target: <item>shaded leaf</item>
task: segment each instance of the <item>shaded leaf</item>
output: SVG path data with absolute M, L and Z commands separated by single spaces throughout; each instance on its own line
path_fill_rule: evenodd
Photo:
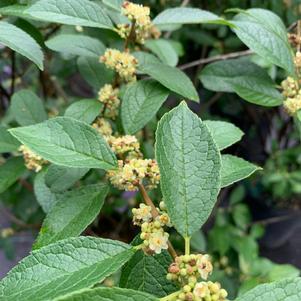
M 17 151 L 20 145 L 19 141 L 16 139 L 8 132 L 6 127 L 2 126 L 0 126 L 0 153 L 10 152 Z

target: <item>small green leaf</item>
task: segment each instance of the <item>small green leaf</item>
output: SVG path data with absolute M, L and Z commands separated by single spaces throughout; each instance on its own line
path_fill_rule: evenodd
M 231 25 L 231 23 L 222 18 L 221 18 L 214 14 L 210 12 L 196 8 L 179 7 L 177 8 L 170 8 L 165 10 L 158 15 L 156 17 L 153 21 L 155 25 L 176 24 L 202 24 L 206 23 L 211 24 L 220 24 Z
M 71 117 L 79 121 L 85 122 L 86 123 L 91 124 L 99 114 L 103 105 L 100 101 L 92 99 L 84 99 L 79 101 L 78 101 L 71 104 L 66 110 L 64 115 L 68 117 Z
M 19 141 L 12 136 L 8 131 L 6 127 L 2 126 L 0 126 L 0 153 L 10 152 L 17 151 L 20 145 Z
M 27 146 L 33 151 L 47 160 L 58 165 L 80 168 L 93 168 L 112 169 L 116 167 L 117 163 L 116 157 L 106 142 L 96 130 L 87 124 L 68 117 L 57 117 L 36 125 L 11 129 L 10 132 L 20 141 Z
M 145 126 L 156 114 L 168 96 L 169 92 L 166 88 L 159 84 L 159 83 L 152 80 L 142 80 L 134 83 L 128 86 L 125 92 L 122 96 L 121 113 L 121 117 L 124 130 L 128 134 L 134 134 Z
M 70 25 L 76 25 L 100 28 L 112 29 L 113 25 L 109 17 L 105 12 L 102 7 L 93 2 L 86 0 L 67 0 L 63 1 L 51 0 L 39 0 L 34 4 L 24 11 L 26 13 L 35 18 L 42 21 L 52 22 Z
M 153 59 L 149 56 L 146 57 L 148 58 L 141 60 L 138 59 L 138 70 L 142 73 L 147 74 L 159 82 L 164 86 L 170 90 L 190 100 L 199 101 L 199 97 L 197 92 L 191 81 L 186 74 L 181 71 L 180 69 L 159 63 L 155 63 Z M 139 57 L 143 56 L 143 54 L 139 52 Z
M 222 150 L 228 147 L 241 140 L 241 139 L 244 134 L 240 129 L 231 123 L 222 121 L 213 121 L 208 120 L 204 121 L 205 124 L 209 129 L 215 142 L 217 143 L 219 150 Z
M 160 58 L 161 61 L 166 64 L 173 67 L 177 65 L 179 59 L 177 53 L 172 45 L 168 40 L 162 39 L 154 39 L 152 40 L 147 40 L 145 44 L 145 46 L 149 49 Z
M 208 129 L 202 121 L 191 111 L 183 101 L 179 106 L 164 115 L 158 125 L 156 136 L 156 157 L 159 165 L 161 176 L 161 189 L 172 223 L 181 235 L 185 237 L 190 236 L 204 224 L 209 216 L 214 205 L 220 188 L 220 171 L 221 167 L 220 158 L 220 154 L 214 141 Z
M 39 68 L 39 69 L 43 70 L 43 53 L 38 43 L 28 34 L 24 31 L 12 24 L 0 20 L 0 43 L 8 47 L 24 56 L 36 64 Z
M 13 95 L 11 105 L 11 109 L 12 113 L 15 117 L 16 121 L 22 126 L 25 126 L 34 124 L 39 123 L 47 119 L 47 114 L 44 107 L 41 99 L 35 94 L 29 90 L 21 90 Z
M 57 201 L 58 195 L 49 188 L 46 183 L 46 179 L 45 178 L 47 173 L 47 169 L 44 169 L 37 174 L 34 179 L 34 193 L 38 202 L 42 208 L 45 213 L 48 213 Z
M 259 170 L 261 170 L 261 168 L 245 160 L 235 156 L 229 155 L 222 155 L 222 159 L 221 180 L 221 187 L 225 187 L 230 185 L 236 182 L 246 178 L 253 174 L 255 172 Z
M 97 39 L 88 36 L 76 34 L 61 34 L 52 38 L 45 43 L 48 48 L 54 51 L 60 52 L 66 54 L 78 56 L 91 57 L 95 57 L 97 58 L 105 52 L 105 47 L 102 42 Z
M 172 263 L 172 259 L 168 252 L 164 251 L 160 254 L 156 254 L 153 256 L 146 255 L 143 251 L 138 251 L 123 268 L 120 280 L 120 287 L 137 290 L 148 293 L 152 294 L 158 297 L 163 297 L 172 293 L 176 291 L 177 287 L 172 283 L 166 279 L 166 273 L 167 275 L 169 265 Z
M 128 289 L 116 288 L 118 287 L 110 288 L 101 287 L 94 289 L 88 289 L 80 291 L 63 298 L 56 299 L 55 301 L 81 301 L 85 300 L 106 301 L 160 301 L 157 298 L 145 293 Z
M 262 9 L 249 9 L 237 15 L 232 23 L 236 26 L 233 29 L 241 41 L 256 53 L 264 58 L 271 63 L 281 67 L 291 74 L 294 74 L 294 68 L 292 50 L 288 41 L 286 29 L 281 19 L 277 15 L 270 11 Z
M 20 178 L 25 171 L 26 170 L 23 159 L 22 157 L 12 157 L 0 166 L 0 193 L 2 193 L 5 191 Z
M 206 66 L 202 71 L 200 75 L 200 79 L 205 87 L 210 90 L 225 92 L 234 92 L 247 101 L 258 105 L 267 106 L 277 106 L 283 103 L 283 98 L 279 91 L 275 87 L 276 85 L 268 75 L 265 70 L 245 58 L 234 59 L 216 62 Z
M 95 219 L 104 203 L 104 200 L 108 192 L 108 185 L 98 184 L 96 185 L 91 185 L 85 186 L 66 192 L 58 197 L 57 201 L 47 215 L 44 221 L 38 237 L 34 246 L 34 250 L 63 239 L 80 235 L 93 220 Z
M 71 187 L 79 180 L 85 175 L 88 173 L 89 169 L 87 168 L 73 168 L 55 165 L 51 164 L 47 170 L 47 172 L 45 176 L 45 181 L 46 185 L 50 188 L 52 192 L 61 192 L 65 191 Z
M 259 285 L 245 294 L 237 298 L 236 301 L 296 301 L 301 300 L 301 278 L 292 278 L 286 279 L 276 282 L 265 284 Z
M 113 79 L 114 73 L 113 71 L 109 69 L 103 64 L 99 62 L 99 59 L 91 57 L 79 57 L 77 61 L 77 65 L 80 73 L 83 78 L 93 87 L 98 91 L 104 84 L 111 83 Z
M 135 252 L 129 245 L 116 241 L 106 239 L 87 237 L 79 237 L 75 238 L 69 238 L 47 246 L 33 252 L 19 263 L 16 267 L 12 269 L 4 279 L 0 281 L 0 299 L 8 301 L 14 301 L 18 300 L 27 301 L 41 301 L 52 300 L 78 290 L 89 287 L 102 281 L 117 270 L 132 257 Z

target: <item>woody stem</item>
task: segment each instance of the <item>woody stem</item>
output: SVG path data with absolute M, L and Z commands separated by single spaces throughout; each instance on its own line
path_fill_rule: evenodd
M 138 186 L 140 192 L 144 201 L 146 204 L 147 205 L 151 207 L 151 213 L 153 218 L 156 218 L 159 214 L 159 213 L 153 202 L 148 195 L 143 185 L 139 183 Z M 174 248 L 170 242 L 169 240 L 168 242 L 168 250 L 170 254 L 174 259 L 178 256 Z

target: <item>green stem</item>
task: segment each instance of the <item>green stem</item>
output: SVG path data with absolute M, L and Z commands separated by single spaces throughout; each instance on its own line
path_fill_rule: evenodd
M 190 237 L 186 237 L 184 238 L 185 240 L 185 255 L 190 255 Z
M 179 291 L 176 292 L 171 294 L 165 297 L 158 299 L 161 301 L 170 301 L 175 300 L 176 296 L 177 297 L 179 293 Z

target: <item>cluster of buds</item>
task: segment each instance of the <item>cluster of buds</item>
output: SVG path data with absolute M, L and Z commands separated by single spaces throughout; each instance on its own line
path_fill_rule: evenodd
M 301 109 L 301 90 L 299 90 L 299 86 L 298 81 L 291 77 L 288 77 L 288 78 L 283 81 L 282 81 L 281 85 L 283 90 L 282 95 L 286 98 L 284 102 L 284 107 L 288 114 L 293 115 L 299 110 Z M 298 58 L 301 60 L 301 57 Z
M 156 161 L 151 159 L 140 159 L 132 158 L 134 159 L 118 160 L 118 170 L 111 170 L 107 172 L 107 176 L 110 181 L 113 185 L 119 189 L 129 191 L 138 191 L 138 185 L 144 183 L 147 189 L 154 189 L 159 183 L 160 179 L 160 175 L 158 166 Z
M 49 162 L 45 160 L 41 157 L 37 155 L 33 152 L 27 147 L 25 145 L 21 145 L 19 149 L 23 154 L 25 162 L 25 166 L 30 170 L 35 170 L 33 171 L 38 172 L 43 168 L 41 167 Z
M 120 103 L 120 99 L 119 98 L 118 99 L 119 89 L 115 88 L 110 84 L 105 84 L 100 90 L 98 94 L 98 98 L 100 102 L 102 102 L 105 106 L 104 116 L 108 118 L 110 118 L 115 119 L 118 114 L 118 111 Z
M 301 52 L 299 51 L 297 51 L 297 52 L 294 59 L 294 63 L 297 68 L 300 68 L 301 66 Z
M 150 18 L 150 8 L 139 4 L 135 4 L 127 1 L 125 1 L 122 7 L 122 12 L 133 24 L 119 24 L 117 31 L 120 36 L 125 39 L 134 38 L 136 42 L 140 44 L 144 44 L 146 39 L 153 38 L 159 38 L 161 34 L 157 27 L 155 27 Z
M 140 151 L 140 144 L 135 136 L 127 135 L 119 137 L 111 136 L 110 136 L 108 140 L 108 143 L 113 151 L 121 158 L 125 158 L 129 159 L 136 158 L 141 158 L 142 156 L 141 152 Z
M 161 211 L 157 208 L 156 214 L 152 214 L 152 208 L 144 204 L 140 204 L 139 208 L 135 208 L 132 210 L 133 216 L 133 224 L 141 227 L 141 232 L 140 237 L 143 241 L 143 249 L 145 253 L 150 254 L 160 254 L 164 250 L 168 249 L 168 242 L 169 234 L 163 230 L 165 226 L 171 227 L 169 215 L 165 211 Z
M 205 254 L 192 254 L 179 256 L 175 259 L 175 262 L 170 265 L 168 270 L 167 279 L 178 282 L 182 288 L 179 292 L 177 296 L 175 296 L 175 301 L 181 300 L 194 301 L 225 301 L 227 297 L 227 293 L 226 290 L 222 289 L 219 283 L 214 283 L 210 281 L 206 282 L 204 281 L 198 282 L 199 279 L 207 280 L 213 269 L 210 259 L 209 255 Z
M 214 267 L 223 270 L 227 275 L 231 276 L 233 273 L 233 269 L 229 264 L 229 258 L 227 256 L 223 256 L 218 260 L 214 261 Z
M 94 123 L 93 122 L 92 127 L 96 129 L 107 141 L 109 137 L 111 137 L 113 131 L 111 125 L 109 121 L 103 118 L 98 117 Z
M 116 49 L 109 49 L 111 48 L 107 49 L 103 56 L 100 57 L 100 62 L 102 62 L 109 68 L 114 70 L 119 74 L 120 78 L 127 82 L 135 81 L 136 79 L 136 68 L 138 64 L 138 63 L 137 59 L 128 52 L 122 52 Z

